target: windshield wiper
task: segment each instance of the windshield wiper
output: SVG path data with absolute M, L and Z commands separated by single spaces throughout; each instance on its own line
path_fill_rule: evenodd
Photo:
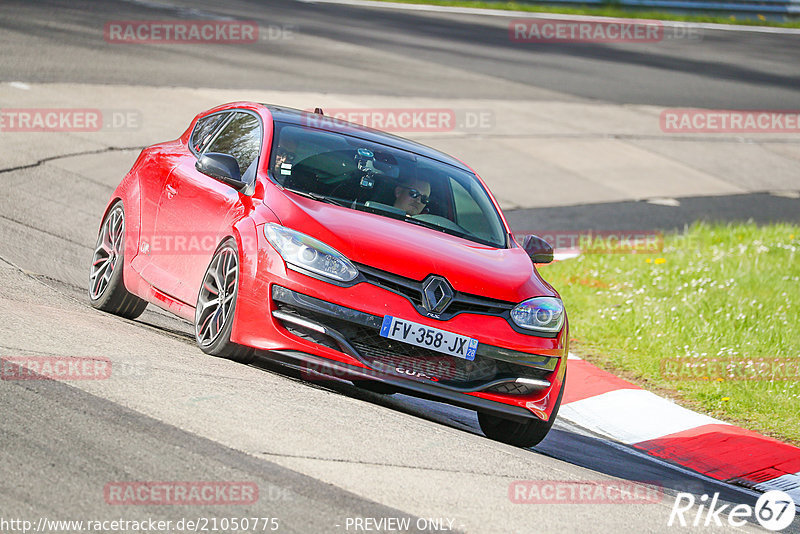
M 416 219 L 410 216 L 406 216 L 404 220 L 407 222 L 435 230 L 440 231 L 447 234 L 472 240 L 472 236 L 468 234 L 447 228 L 437 225 L 433 223 L 418 219 Z
M 350 202 L 320 194 L 311 192 L 298 190 L 290 188 L 284 188 L 290 191 L 301 196 L 322 202 L 324 202 L 340 206 L 350 207 Z
M 468 233 L 458 231 L 448 228 L 439 226 L 434 223 L 422 220 L 416 219 L 410 216 L 406 216 L 405 221 L 421 226 L 435 230 L 471 241 L 497 248 L 506 248 L 504 244 L 498 245 L 497 243 L 484 239 L 478 237 Z

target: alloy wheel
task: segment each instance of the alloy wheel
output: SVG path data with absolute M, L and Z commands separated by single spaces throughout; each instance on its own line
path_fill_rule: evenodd
M 89 294 L 91 299 L 96 300 L 100 298 L 108 287 L 110 281 L 119 259 L 122 255 L 124 238 L 124 214 L 121 206 L 113 209 L 106 219 L 101 230 L 93 256 L 90 275 Z
M 215 342 L 224 328 L 233 307 L 238 279 L 238 263 L 235 250 L 227 246 L 219 251 L 214 257 L 204 277 L 198 300 L 195 320 L 197 340 L 201 346 L 207 346 Z

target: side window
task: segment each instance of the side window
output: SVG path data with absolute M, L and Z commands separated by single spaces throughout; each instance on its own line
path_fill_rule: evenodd
M 293 164 L 302 163 L 308 158 L 313 158 L 324 153 L 346 150 L 352 148 L 342 136 L 338 134 L 306 129 L 298 126 L 290 126 L 282 125 L 272 149 L 270 168 L 274 177 L 282 184 L 292 173 Z M 308 165 L 309 161 L 304 162 Z
M 242 112 L 237 112 L 233 118 L 203 152 L 216 152 L 231 155 L 237 160 L 240 170 L 243 175 L 258 158 L 260 152 L 262 137 L 260 122 L 256 116 Z
M 219 113 L 204 117 L 199 120 L 195 126 L 190 139 L 190 145 L 196 152 L 202 152 L 203 147 L 210 141 L 216 128 L 229 116 L 229 113 Z

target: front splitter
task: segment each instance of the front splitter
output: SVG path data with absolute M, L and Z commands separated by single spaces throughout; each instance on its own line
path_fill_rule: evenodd
M 414 396 L 491 414 L 500 417 L 520 422 L 540 419 L 523 407 L 508 405 L 461 393 L 446 390 L 425 382 L 406 379 L 374 370 L 350 365 L 299 351 L 280 350 L 261 353 L 266 357 L 287 367 L 312 375 L 328 375 L 345 380 L 373 380 L 389 385 L 399 390 L 409 392 Z

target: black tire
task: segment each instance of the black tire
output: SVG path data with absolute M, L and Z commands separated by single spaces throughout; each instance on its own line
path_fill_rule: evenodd
M 254 359 L 254 349 L 236 344 L 230 341 L 238 294 L 239 270 L 238 252 L 235 240 L 230 237 L 218 247 L 204 275 L 196 306 L 195 321 L 195 335 L 198 345 L 205 353 L 243 363 L 251 363 Z M 215 307 L 212 303 L 215 290 L 219 291 L 217 300 L 223 301 Z M 223 275 L 221 288 L 218 283 L 220 274 Z M 233 279 L 229 277 L 232 273 Z M 217 269 L 222 269 L 221 273 Z
M 101 224 L 95 249 L 90 267 L 88 294 L 90 303 L 94 308 L 104 311 L 129 319 L 135 319 L 142 314 L 148 303 L 144 300 L 130 293 L 125 287 L 123 277 L 125 234 L 125 219 L 122 201 L 118 201 L 110 209 Z
M 556 418 L 561 402 L 566 383 L 566 373 L 557 399 L 555 407 L 548 421 L 534 419 L 524 422 L 519 422 L 482 412 L 478 412 L 478 418 L 481 429 L 488 438 L 515 446 L 529 448 L 539 444 L 546 436 L 550 430 Z

